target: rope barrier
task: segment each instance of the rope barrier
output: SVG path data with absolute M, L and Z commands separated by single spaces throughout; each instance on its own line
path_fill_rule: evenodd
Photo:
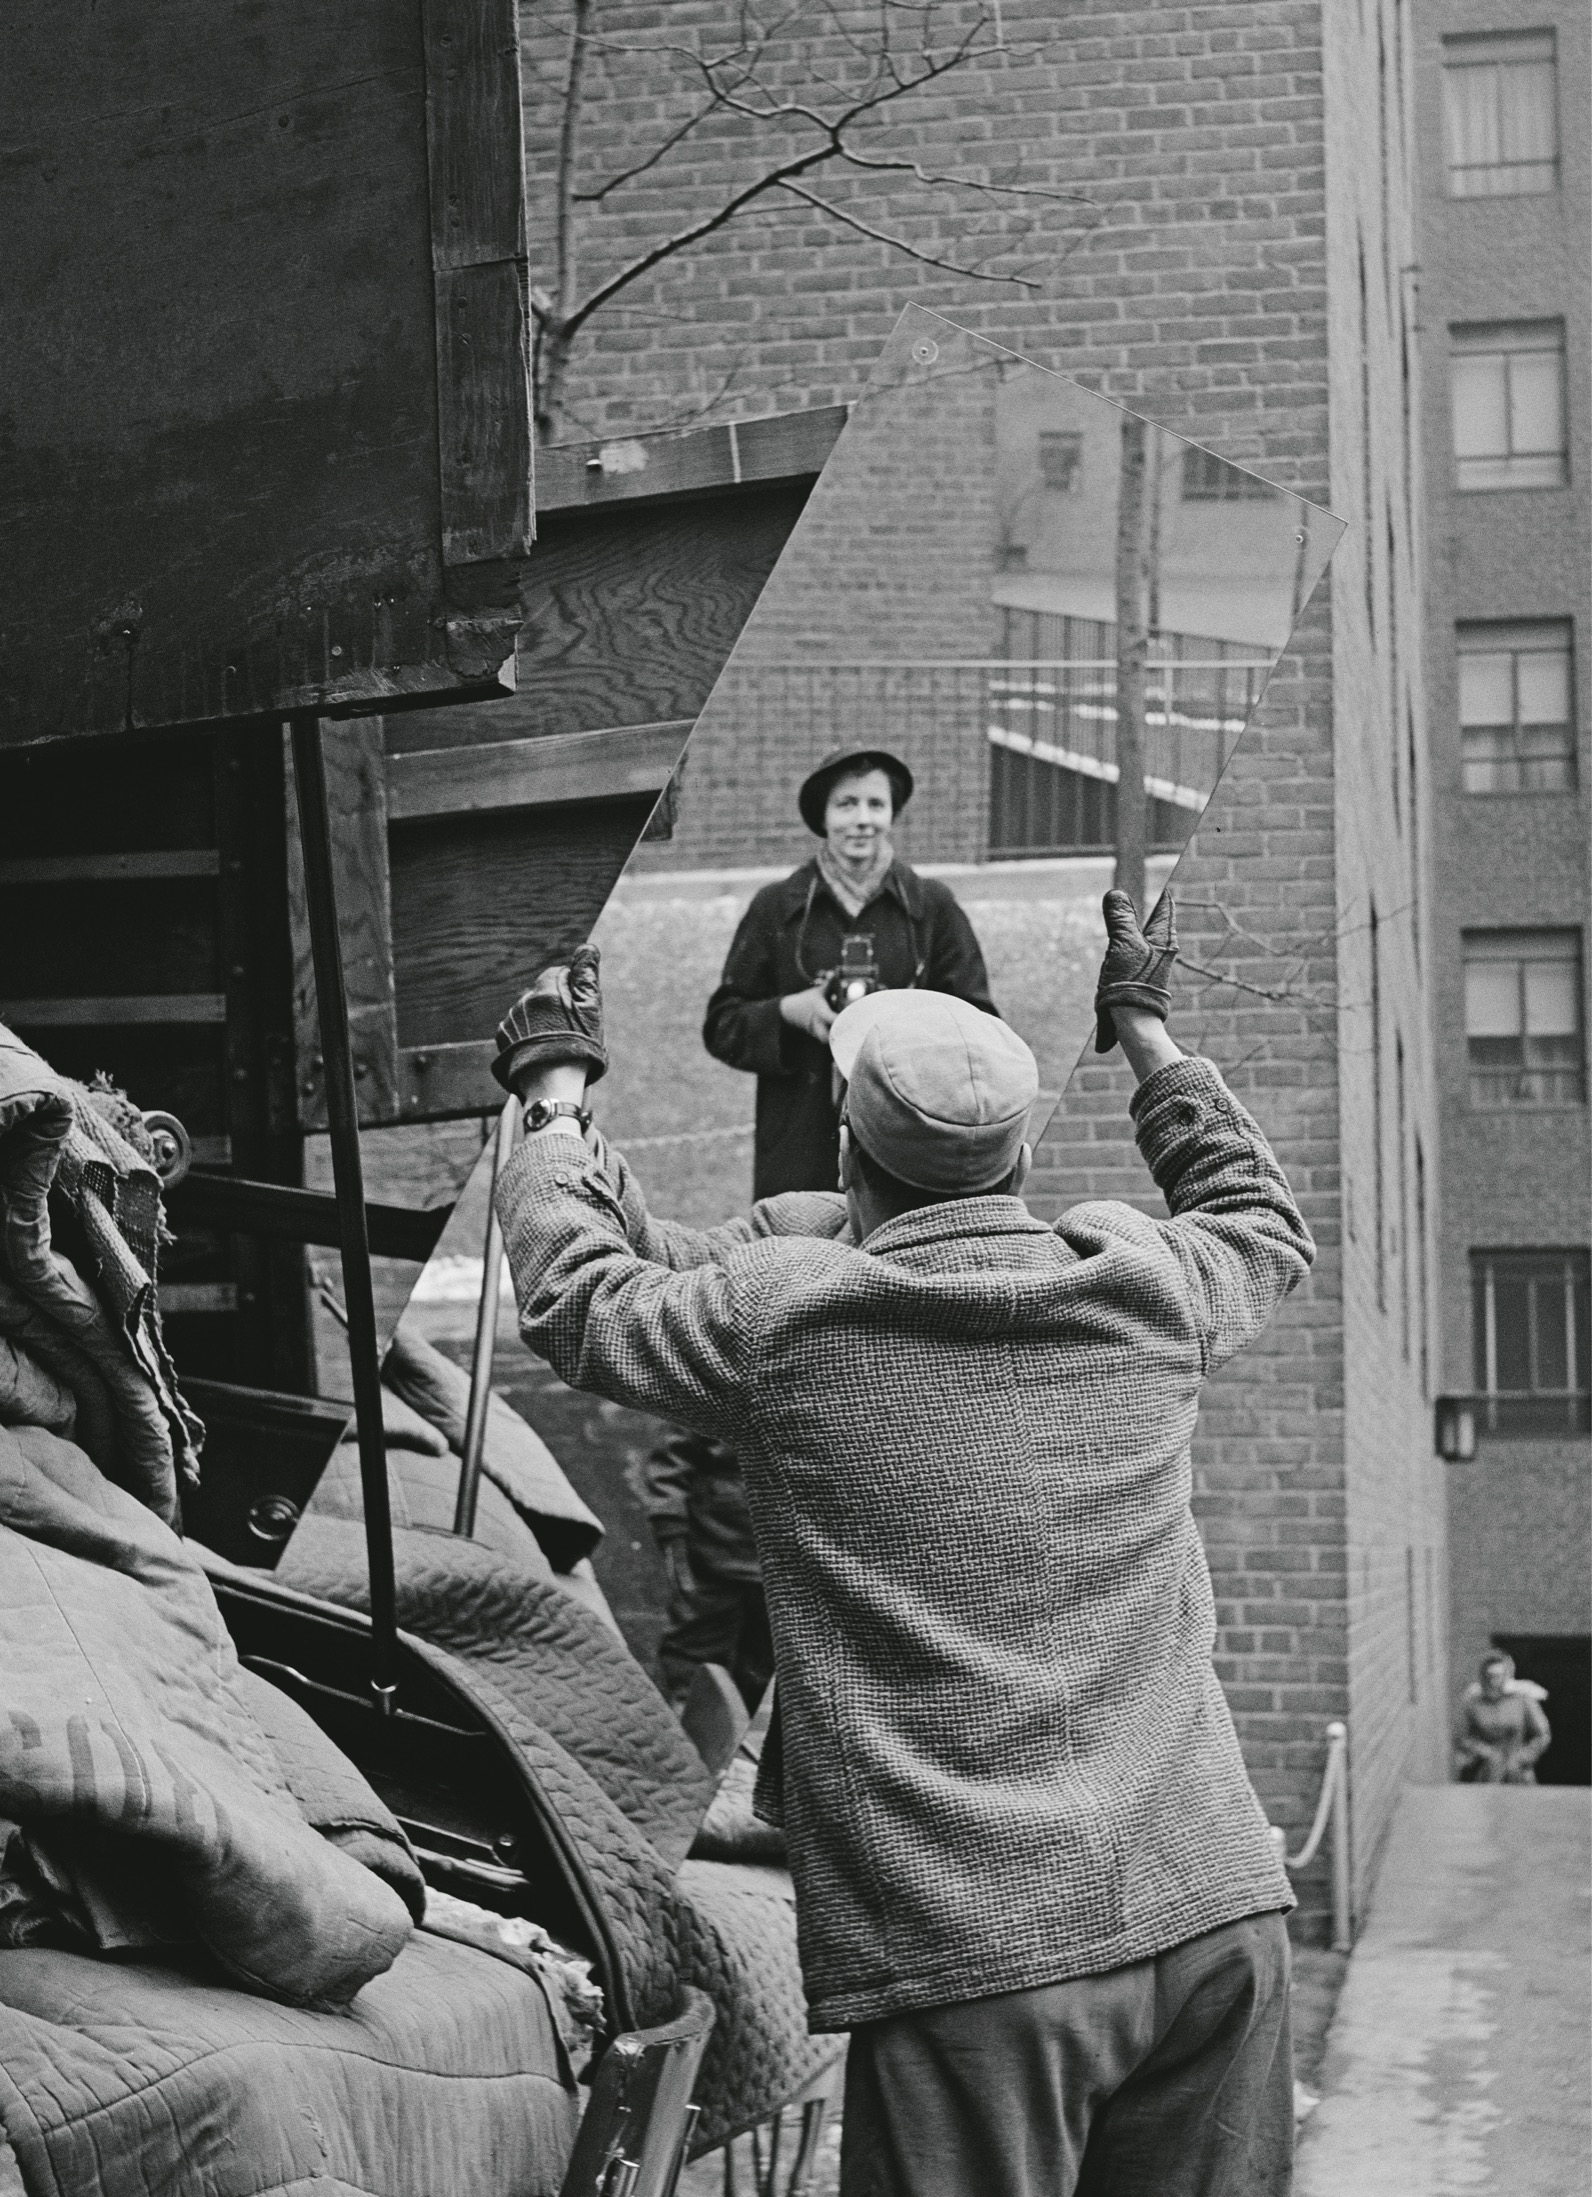
M 1271 1826 L 1271 1835 L 1280 1861 L 1290 1873 L 1310 1867 L 1330 1826 L 1333 1909 L 1332 1949 L 1348 1953 L 1353 1947 L 1350 1900 L 1348 1796 L 1348 1727 L 1338 1720 L 1326 1727 L 1328 1753 L 1314 1820 L 1303 1847 L 1293 1856 L 1286 1852 L 1286 1834 L 1281 1826 Z

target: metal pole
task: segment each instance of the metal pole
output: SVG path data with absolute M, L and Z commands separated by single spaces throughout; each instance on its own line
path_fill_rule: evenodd
M 513 1149 L 520 1118 L 519 1100 L 510 1098 L 499 1116 L 493 1154 L 482 1282 L 472 1361 L 471 1382 L 453 1529 L 456 1536 L 473 1537 L 484 1443 L 491 1393 L 491 1379 L 499 1309 L 503 1239 L 495 1202 L 496 1185 Z
M 338 925 L 321 727 L 314 715 L 295 715 L 289 720 L 327 1100 L 367 1544 L 372 1642 L 372 1687 L 383 1712 L 390 1715 L 396 1705 L 397 1645 L 392 1533 L 382 1415 L 379 1366 L 353 1066 Z
M 1351 1911 L 1348 1794 L 1347 1728 L 1342 1722 L 1335 1721 L 1327 1726 L 1329 1754 L 1327 1771 L 1333 1782 L 1331 1818 L 1331 1860 L 1333 1903 L 1333 1951 L 1347 1953 L 1353 1950 Z

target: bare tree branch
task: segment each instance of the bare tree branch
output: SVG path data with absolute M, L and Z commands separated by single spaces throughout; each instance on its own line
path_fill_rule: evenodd
M 1012 284 L 1031 289 L 1040 288 L 1038 281 L 1017 273 L 1004 274 L 964 265 L 918 248 L 903 238 L 872 226 L 853 214 L 788 180 L 781 187 L 824 215 L 875 241 L 881 242 L 919 262 L 970 279 Z
M 772 170 L 737 192 L 712 214 L 665 239 L 636 258 L 595 291 L 561 323 L 559 333 L 567 340 L 573 337 L 587 320 L 616 294 L 656 266 L 726 226 L 757 199 L 792 178 L 833 157 L 832 148 L 823 147 Z
M 600 204 L 615 190 L 635 180 L 655 167 L 707 118 L 717 111 L 720 103 L 712 99 L 664 138 L 652 152 L 634 166 L 616 173 L 594 190 L 572 193 L 574 203 L 586 205 Z
M 827 220 L 950 276 L 1036 291 L 1040 279 L 1009 262 L 1019 237 L 983 229 L 990 248 L 980 265 L 978 250 L 925 249 L 898 231 L 804 187 L 801 180 L 829 163 L 931 193 L 966 192 L 985 207 L 987 220 L 1034 219 L 1048 206 L 1097 206 L 1087 193 L 1007 177 L 941 172 L 868 136 L 882 128 L 897 104 L 969 67 L 1039 55 L 1045 43 L 1014 49 L 1005 38 L 998 10 L 985 5 L 947 30 L 942 0 L 881 0 L 864 15 L 833 0 L 741 0 L 728 38 L 714 49 L 673 38 L 628 40 L 604 33 L 593 23 L 597 0 L 570 0 L 570 44 L 555 176 L 554 245 L 557 264 L 550 292 L 534 292 L 538 432 L 548 439 L 557 424 L 572 344 L 590 319 L 664 264 L 787 195 Z M 730 128 L 747 124 L 786 142 L 710 210 L 646 246 L 582 296 L 577 209 L 606 207 L 621 190 L 658 170 L 720 119 Z M 590 185 L 579 186 L 585 71 L 594 54 L 612 82 L 610 64 L 664 65 L 696 81 L 692 105 L 640 159 Z M 805 83 L 787 89 L 790 58 L 777 50 L 789 46 Z
M 1329 998 L 1299 985 L 1290 984 L 1274 987 L 1258 985 L 1249 980 L 1209 968 L 1179 953 L 1178 967 L 1216 984 L 1274 1002 L 1303 1004 L 1310 1007 L 1337 1009 L 1336 997 Z

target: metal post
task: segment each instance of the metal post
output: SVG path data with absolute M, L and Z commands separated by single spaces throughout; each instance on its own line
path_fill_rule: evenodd
M 373 1689 L 384 1714 L 396 1706 L 397 1642 L 392 1536 L 375 1319 L 352 1055 L 338 925 L 321 727 L 314 715 L 294 715 L 289 724 L 303 854 L 306 907 L 312 946 L 338 1219 L 369 1570 Z
M 1333 1951 L 1347 1953 L 1353 1950 L 1351 1907 L 1348 1793 L 1347 1727 L 1340 1721 L 1328 1724 L 1328 1774 L 1333 1782 L 1331 1817 L 1331 1861 L 1333 1904 Z
M 471 1381 L 453 1529 L 456 1536 L 473 1537 L 484 1443 L 491 1393 L 491 1379 L 499 1309 L 503 1239 L 494 1199 L 498 1180 L 512 1152 L 520 1117 L 520 1103 L 511 1097 L 499 1116 L 493 1154 L 483 1272 L 472 1362 Z

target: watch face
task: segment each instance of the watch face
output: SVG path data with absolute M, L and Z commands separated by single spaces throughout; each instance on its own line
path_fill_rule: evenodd
M 561 1116 L 568 1116 L 576 1120 L 584 1131 L 591 1118 L 581 1109 L 567 1101 L 549 1101 L 539 1097 L 527 1105 L 524 1116 L 525 1127 L 531 1131 L 541 1130 Z

